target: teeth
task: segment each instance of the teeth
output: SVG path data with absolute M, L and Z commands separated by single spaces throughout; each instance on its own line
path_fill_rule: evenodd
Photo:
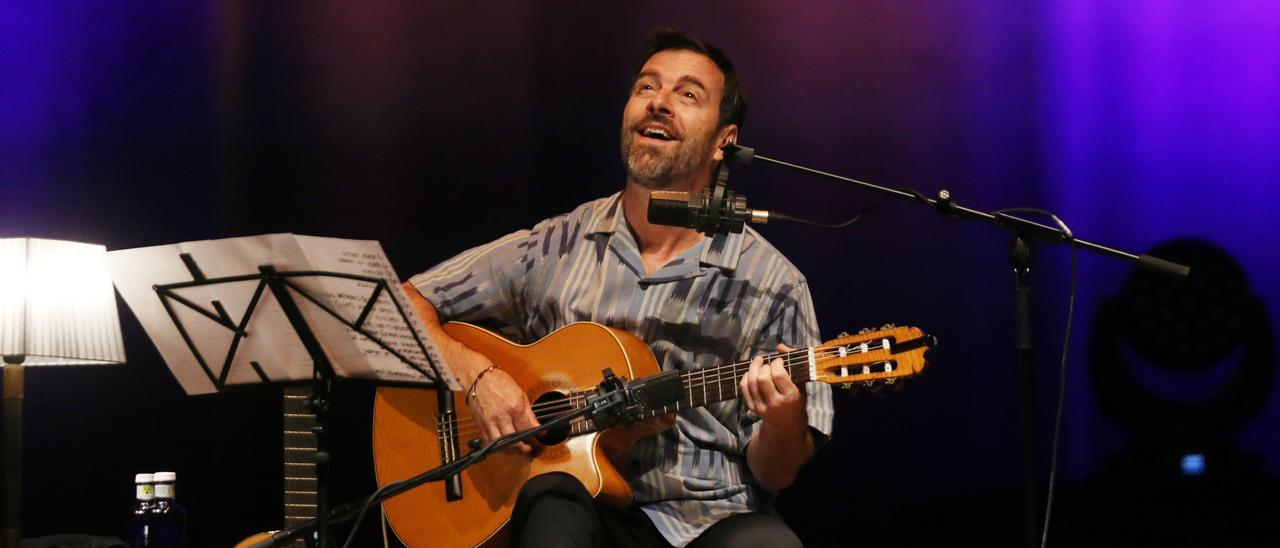
M 666 139 L 669 137 L 665 130 L 659 129 L 650 128 L 643 131 L 643 135 L 651 137 L 656 136 Z

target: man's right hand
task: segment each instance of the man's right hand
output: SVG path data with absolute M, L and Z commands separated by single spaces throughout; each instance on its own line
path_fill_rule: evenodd
M 468 405 L 476 424 L 472 429 L 462 425 L 460 434 L 468 441 L 477 434 L 486 444 L 509 433 L 539 426 L 538 421 L 525 394 L 510 376 L 499 368 L 488 372 L 476 383 L 474 379 L 493 364 L 486 356 L 467 347 L 447 334 L 442 328 L 435 307 L 411 284 L 406 282 L 403 286 L 410 301 L 418 312 L 429 335 L 436 343 L 464 389 L 469 391 L 475 382 L 475 397 L 469 398 Z M 533 453 L 533 446 L 525 441 L 506 450 L 528 455 Z
M 510 433 L 536 427 L 539 423 L 525 394 L 510 376 L 500 369 L 493 369 L 480 378 L 475 387 L 475 396 L 471 398 L 468 405 L 484 442 L 488 443 Z M 521 442 L 511 447 L 516 451 L 525 454 L 532 454 L 533 448 L 529 442 Z M 480 372 L 489 366 L 485 365 Z

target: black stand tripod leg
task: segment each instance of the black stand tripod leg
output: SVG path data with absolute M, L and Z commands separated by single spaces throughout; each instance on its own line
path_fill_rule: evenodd
M 1033 548 L 1038 544 L 1037 480 L 1035 474 L 1032 363 L 1032 351 L 1030 287 L 1030 270 L 1031 248 L 1021 236 L 1015 236 L 1011 245 L 1010 258 L 1015 274 L 1015 349 L 1017 358 L 1018 380 L 1023 449 L 1024 501 L 1024 524 L 1026 547 Z

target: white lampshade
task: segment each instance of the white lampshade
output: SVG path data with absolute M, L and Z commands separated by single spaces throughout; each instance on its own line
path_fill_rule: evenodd
M 9 358 L 25 356 L 21 363 L 26 366 L 57 365 L 124 364 L 125 358 L 114 290 L 104 262 L 105 246 L 65 241 L 28 238 L 0 239 L 0 354 Z

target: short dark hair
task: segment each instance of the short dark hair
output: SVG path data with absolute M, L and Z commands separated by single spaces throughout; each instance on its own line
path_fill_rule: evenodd
M 647 52 L 641 66 L 657 53 L 668 50 L 686 50 L 702 54 L 712 61 L 724 75 L 724 86 L 719 109 L 719 127 L 730 124 L 735 124 L 741 127 L 745 119 L 747 105 L 735 70 L 731 62 L 723 52 L 711 44 L 696 38 L 683 31 L 672 28 L 661 28 L 653 30 L 649 37 Z M 639 74 L 638 68 L 632 82 Z

